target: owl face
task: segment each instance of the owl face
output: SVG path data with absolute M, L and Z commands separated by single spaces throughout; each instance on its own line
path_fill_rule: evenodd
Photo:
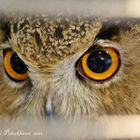
M 139 60 L 140 54 L 139 24 L 126 24 L 122 26 L 121 21 L 118 22 L 114 21 L 109 22 L 93 18 L 71 17 L 62 16 L 54 17 L 49 16 L 31 17 L 28 16 L 24 17 L 12 17 L 9 21 L 7 27 L 9 30 L 9 38 L 1 43 L 1 55 L 2 61 L 0 71 L 1 69 L 0 86 L 0 114 L 3 116 L 22 116 L 26 115 L 44 118 L 54 116 L 60 117 L 66 119 L 82 119 L 95 118 L 102 115 L 119 114 L 136 114 L 140 112 L 140 98 L 139 94 L 140 88 L 139 84 L 140 62 Z M 5 36 L 3 29 L 1 35 Z

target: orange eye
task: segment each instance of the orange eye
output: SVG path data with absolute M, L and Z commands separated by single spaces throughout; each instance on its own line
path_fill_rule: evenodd
M 102 48 L 104 49 L 94 51 L 92 52 L 87 53 L 83 56 L 81 60 L 81 64 L 82 70 L 84 74 L 85 75 L 89 78 L 98 81 L 102 81 L 112 77 L 118 70 L 120 66 L 120 57 L 119 53 L 116 49 L 112 48 Z
M 6 74 L 12 79 L 16 81 L 22 81 L 28 78 L 27 70 L 28 72 L 28 70 L 26 66 L 23 61 L 19 58 L 17 54 L 11 50 L 10 51 L 9 49 L 5 51 L 4 56 L 3 62 L 5 71 L 6 71 Z

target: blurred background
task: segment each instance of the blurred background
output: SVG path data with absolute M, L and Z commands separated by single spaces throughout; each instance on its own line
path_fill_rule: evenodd
M 96 16 L 114 17 L 140 17 L 140 10 L 139 6 L 140 2 L 139 0 L 6 0 L 0 0 L 0 10 L 2 11 L 9 12 L 14 11 L 18 12 L 31 13 L 40 13 L 45 14 L 49 12 L 51 13 L 62 12 L 72 12 L 86 14 L 92 14 Z

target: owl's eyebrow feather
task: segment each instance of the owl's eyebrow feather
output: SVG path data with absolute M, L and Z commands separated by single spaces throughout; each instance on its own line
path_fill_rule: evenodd
M 12 20 L 11 21 L 11 29 L 12 33 L 14 33 L 18 34 L 20 40 L 24 40 L 24 44 L 26 44 L 28 43 L 30 38 L 35 37 L 36 43 L 42 44 L 44 46 L 58 46 L 60 49 L 60 46 L 63 50 L 64 46 L 70 46 L 76 38 L 80 38 L 85 36 L 86 32 L 95 26 L 96 27 L 95 23 L 98 22 L 96 18 L 93 20 L 84 18 L 80 19 L 80 17 L 76 16 L 75 17 L 62 15 L 60 16 L 53 17 L 47 16 L 43 17 L 40 15 L 41 16 L 23 17 L 17 17 Z M 97 26 L 98 28 L 98 23 Z
M 43 16 L 43 15 L 30 16 L 32 15 L 25 16 L 27 15 L 14 16 L 10 21 L 11 33 L 10 43 L 11 41 L 12 47 L 16 50 L 20 51 L 22 55 L 29 55 L 27 56 L 36 59 L 38 59 L 36 54 L 38 54 L 39 58 L 39 59 L 43 59 L 41 57 L 45 56 L 48 58 L 52 57 L 58 59 L 56 58 L 61 58 L 65 55 L 71 55 L 76 49 L 80 49 L 82 45 L 75 45 L 78 41 L 82 43 L 83 42 L 81 41 L 90 43 L 91 39 L 93 42 L 93 40 L 98 33 L 102 25 L 101 20 L 97 19 L 99 18 L 93 17 L 89 18 L 89 16 L 85 17 L 77 15 L 57 15 L 57 14 L 53 16 L 47 15 Z M 48 60 L 47 58 L 46 61 Z

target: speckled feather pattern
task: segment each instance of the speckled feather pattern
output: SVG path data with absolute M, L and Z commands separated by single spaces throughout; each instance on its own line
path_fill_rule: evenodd
M 73 17 L 74 16 L 66 17 L 61 16 L 55 17 L 47 16 L 45 17 L 32 17 L 18 18 L 13 20 L 11 28 L 12 33 L 11 35 L 12 41 L 15 45 L 16 43 L 15 49 L 18 49 L 24 56 L 32 61 L 36 60 L 38 67 L 42 67 L 42 68 L 47 66 L 49 62 L 57 61 L 58 60 L 63 59 L 64 56 L 72 54 L 78 49 L 82 49 L 78 46 L 76 47 L 72 47 L 78 42 L 82 44 L 84 42 L 88 42 L 87 40 L 91 39 L 93 40 L 101 27 L 101 23 L 100 21 L 96 19 L 92 20 L 87 18 Z M 92 34 L 92 37 L 88 38 L 86 38 L 87 33 L 88 34 Z

